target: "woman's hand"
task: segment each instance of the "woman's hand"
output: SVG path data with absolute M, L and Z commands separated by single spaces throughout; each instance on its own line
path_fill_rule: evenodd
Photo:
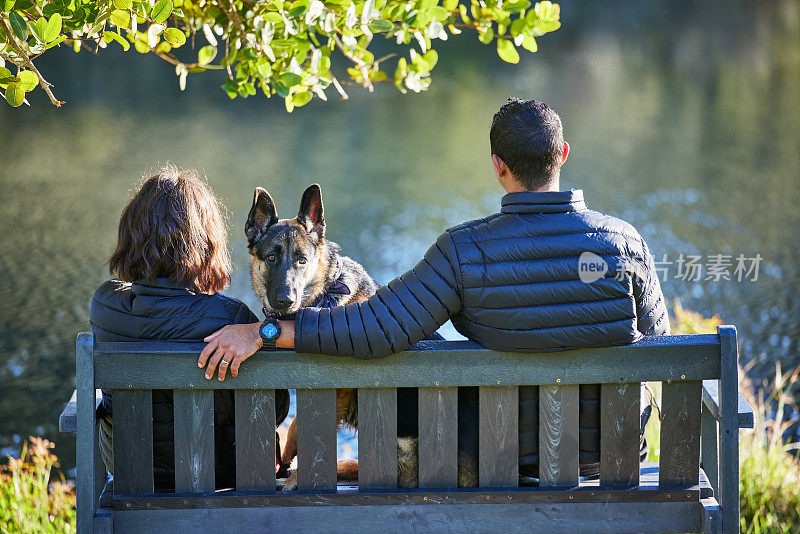
M 203 340 L 208 343 L 198 359 L 198 365 L 201 369 L 207 365 L 205 376 L 207 380 L 212 378 L 219 363 L 218 380 L 223 381 L 229 368 L 233 377 L 237 377 L 240 364 L 251 356 L 264 345 L 258 330 L 262 323 L 246 324 L 228 325 L 210 335 Z M 279 320 L 280 335 L 276 341 L 276 348 L 294 349 L 294 321 Z
M 216 368 L 219 363 L 218 380 L 223 381 L 230 366 L 232 376 L 237 377 L 240 364 L 255 353 L 263 344 L 259 331 L 261 323 L 228 325 L 210 335 L 203 340 L 208 343 L 201 353 L 197 363 L 200 368 L 207 366 L 205 374 L 206 379 L 211 379 L 214 375 Z

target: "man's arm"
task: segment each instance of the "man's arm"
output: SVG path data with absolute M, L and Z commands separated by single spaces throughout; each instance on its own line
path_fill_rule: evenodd
M 375 295 L 363 302 L 330 308 L 307 308 L 300 311 L 295 321 L 279 321 L 280 335 L 276 342 L 277 348 L 367 359 L 384 357 L 403 350 L 435 331 L 451 317 L 461 310 L 460 284 L 455 246 L 449 234 L 444 232 L 414 268 L 380 288 Z M 229 325 L 206 338 L 207 345 L 199 356 L 198 367 L 206 367 L 206 379 L 212 378 L 220 361 L 229 361 L 232 376 L 237 376 L 240 364 L 259 349 L 262 345 L 258 329 L 260 322 L 246 325 Z M 218 378 L 224 380 L 227 366 L 220 366 Z
M 642 241 L 644 255 L 643 260 L 644 272 L 642 277 L 634 276 L 634 294 L 636 301 L 637 323 L 637 330 L 646 336 L 667 335 L 671 332 L 666 305 L 659 281 L 653 258 L 646 244 Z
M 434 332 L 451 317 L 461 310 L 460 284 L 455 248 L 450 234 L 444 233 L 414 268 L 382 287 L 367 301 L 334 308 L 307 308 L 300 311 L 295 322 L 294 342 L 297 352 L 319 353 L 368 359 L 379 358 L 401 351 Z

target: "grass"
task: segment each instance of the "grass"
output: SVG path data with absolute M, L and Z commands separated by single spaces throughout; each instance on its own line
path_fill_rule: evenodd
M 23 447 L 22 453 L 18 459 L 8 457 L 8 464 L 0 469 L 0 532 L 32 534 L 45 533 L 68 533 L 75 532 L 75 496 L 73 488 L 62 480 L 50 481 L 53 468 L 58 466 L 56 456 L 50 452 L 54 445 L 47 440 L 33 436 Z

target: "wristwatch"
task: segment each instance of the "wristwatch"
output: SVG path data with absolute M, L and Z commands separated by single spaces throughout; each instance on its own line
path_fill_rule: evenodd
M 280 334 L 280 328 L 276 319 L 272 318 L 268 318 L 259 326 L 259 333 L 263 343 L 263 349 L 270 350 L 275 350 L 277 340 Z

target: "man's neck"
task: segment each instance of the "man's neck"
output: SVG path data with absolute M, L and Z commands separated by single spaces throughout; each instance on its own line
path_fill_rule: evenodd
M 509 184 L 505 188 L 507 193 L 528 192 L 556 192 L 560 191 L 560 180 L 557 178 L 545 186 L 535 189 L 527 189 L 521 184 L 515 180 Z

